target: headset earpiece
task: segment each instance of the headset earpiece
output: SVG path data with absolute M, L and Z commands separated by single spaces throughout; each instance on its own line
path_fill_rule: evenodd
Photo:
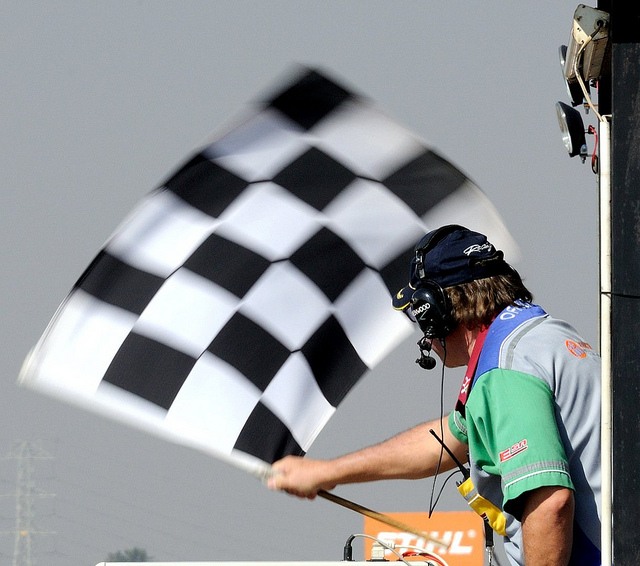
M 429 280 L 422 282 L 413 294 L 411 300 L 411 311 L 422 331 L 425 337 L 431 339 L 435 338 L 442 339 L 449 335 L 454 329 L 456 325 L 452 315 L 452 309 L 450 300 L 446 292 L 440 285 L 433 281 Z

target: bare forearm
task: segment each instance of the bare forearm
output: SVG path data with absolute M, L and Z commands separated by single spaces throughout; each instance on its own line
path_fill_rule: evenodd
M 441 453 L 441 446 L 429 432 L 431 428 L 440 436 L 440 420 L 435 420 L 428 423 L 421 424 L 381 443 L 333 460 L 335 478 L 339 484 L 392 479 L 417 479 L 434 475 Z M 458 443 L 450 434 L 446 422 L 444 428 L 445 443 L 451 448 L 455 449 Z M 445 451 L 440 469 L 449 470 L 455 465 Z M 464 461 L 466 457 L 464 450 L 459 459 Z
M 319 490 L 329 490 L 340 484 L 356 483 L 392 479 L 415 479 L 434 475 L 441 452 L 441 446 L 429 432 L 430 427 L 440 434 L 440 419 L 415 427 L 379 444 L 330 460 L 314 460 L 305 458 L 289 457 L 273 464 L 274 476 L 268 484 L 271 489 L 282 489 L 297 496 L 313 498 Z M 466 461 L 466 447 L 452 436 L 445 419 L 443 423 L 444 441 L 461 461 Z M 455 464 L 445 451 L 442 459 L 441 470 L 451 469 Z

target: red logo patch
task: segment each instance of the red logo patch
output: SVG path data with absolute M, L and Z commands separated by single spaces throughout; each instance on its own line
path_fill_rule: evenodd
M 576 342 L 569 339 L 565 341 L 565 345 L 569 352 L 573 355 L 579 358 L 585 358 L 587 354 L 587 350 L 591 350 L 591 346 L 585 342 Z
M 526 438 L 513 445 L 509 448 L 499 453 L 500 462 L 504 462 L 510 459 L 516 455 L 522 452 L 528 448 L 527 442 Z

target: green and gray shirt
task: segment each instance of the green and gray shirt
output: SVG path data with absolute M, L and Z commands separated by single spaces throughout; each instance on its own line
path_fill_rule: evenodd
M 507 518 L 505 548 L 513 564 L 524 564 L 518 497 L 542 486 L 563 486 L 574 490 L 576 504 L 572 558 L 570 564 L 583 566 L 600 565 L 600 358 L 569 324 L 552 318 L 536 305 L 521 303 L 503 311 L 489 327 L 465 405 L 459 404 L 449 418 L 450 429 L 460 441 L 468 444 L 472 480 L 479 494 L 502 510 Z

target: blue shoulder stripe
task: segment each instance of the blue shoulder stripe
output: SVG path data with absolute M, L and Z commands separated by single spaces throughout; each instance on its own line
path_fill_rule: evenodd
M 479 358 L 477 367 L 474 378 L 474 385 L 478 377 L 491 370 L 499 367 L 500 352 L 503 342 L 519 327 L 526 322 L 534 318 L 547 316 L 547 314 L 540 306 L 528 303 L 519 302 L 514 306 L 510 306 L 505 309 L 498 315 L 489 328 L 482 351 Z

